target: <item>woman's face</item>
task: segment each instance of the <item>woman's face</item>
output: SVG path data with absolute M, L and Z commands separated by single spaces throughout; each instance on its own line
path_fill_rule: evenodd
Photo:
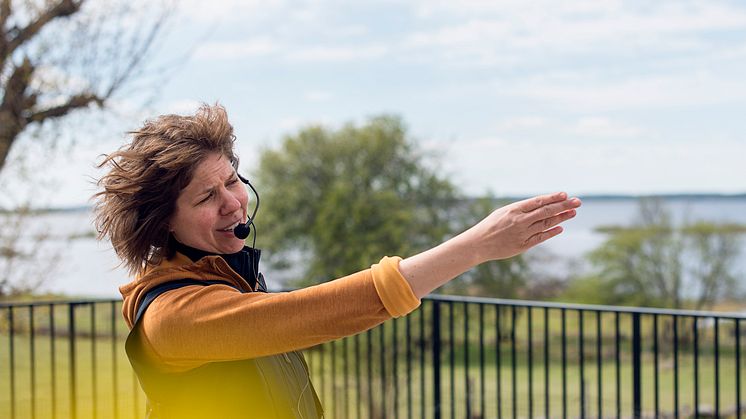
M 197 165 L 190 183 L 181 192 L 176 202 L 176 210 L 170 220 L 169 227 L 176 240 L 184 244 L 204 251 L 222 254 L 236 253 L 244 247 L 244 241 L 235 237 L 233 229 L 238 223 L 246 221 L 248 197 L 247 191 L 227 158 L 221 154 L 213 153 Z

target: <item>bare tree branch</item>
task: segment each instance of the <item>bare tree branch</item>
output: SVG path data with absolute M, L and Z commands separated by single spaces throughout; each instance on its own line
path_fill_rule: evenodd
M 9 56 L 20 46 L 31 39 L 38 34 L 41 29 L 50 22 L 55 19 L 70 16 L 79 11 L 84 1 L 84 0 L 75 1 L 73 0 L 61 0 L 41 14 L 22 29 L 18 30 L 16 34 L 8 40 L 5 54 Z
M 103 5 L 82 0 L 47 0 L 40 11 L 28 3 L 14 3 L 10 0 L 0 0 L 0 9 L 3 13 L 0 28 L 0 170 L 2 170 L 13 143 L 29 125 L 42 123 L 46 120 L 62 118 L 77 109 L 83 109 L 94 103 L 103 109 L 113 95 L 143 74 L 149 54 L 172 10 L 164 6 L 158 14 L 133 6 L 129 0 L 120 0 Z M 59 22 L 53 32 L 43 30 L 53 21 Z M 131 19 L 141 15 L 145 18 L 133 25 Z
M 0 28 L 4 33 L 6 20 L 10 16 L 11 6 L 11 0 L 3 0 L 0 4 Z M 2 52 L 2 48 L 0 48 L 0 52 Z
M 36 112 L 25 118 L 26 123 L 38 122 L 42 122 L 47 119 L 61 117 L 76 109 L 87 107 L 89 104 L 94 103 L 103 108 L 106 98 L 93 94 L 87 93 L 85 94 L 80 94 L 70 97 L 67 102 L 62 105 L 56 106 L 40 111 Z

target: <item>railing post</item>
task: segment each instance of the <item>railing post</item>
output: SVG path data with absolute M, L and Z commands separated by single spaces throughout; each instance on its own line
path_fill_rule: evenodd
M 641 334 L 640 313 L 633 313 L 633 337 L 632 335 L 633 356 L 633 418 L 640 418 L 642 413 L 641 403 L 642 397 L 641 362 Z
M 441 393 L 442 389 L 441 384 L 441 365 L 440 361 L 441 357 L 440 318 L 440 305 L 439 301 L 433 301 L 432 318 L 431 322 L 432 332 L 432 343 L 433 365 L 433 380 L 434 408 L 434 413 L 433 417 L 436 419 L 441 419 Z
M 70 371 L 69 379 L 70 391 L 69 395 L 70 401 L 70 418 L 75 419 L 77 414 L 76 376 L 76 366 L 75 329 L 75 303 L 68 303 L 68 314 L 69 352 L 69 373 Z
M 15 401 L 16 397 L 15 390 L 15 364 L 14 327 L 13 307 L 8 307 L 9 336 L 9 346 L 10 344 L 9 353 L 10 387 L 10 403 L 11 419 L 16 417 L 15 413 L 16 407 Z

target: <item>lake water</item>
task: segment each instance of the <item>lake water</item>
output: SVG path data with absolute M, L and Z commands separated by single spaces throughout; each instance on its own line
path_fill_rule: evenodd
M 101 243 L 91 238 L 69 240 L 62 238 L 72 234 L 85 234 L 93 231 L 90 212 L 85 211 L 50 213 L 33 221 L 38 228 L 46 229 L 55 236 L 47 242 L 48 254 L 64 252 L 64 256 L 50 279 L 42 286 L 42 290 L 80 296 L 109 297 L 119 297 L 118 286 L 129 281 L 125 270 L 117 267 L 118 261 L 113 251 L 107 243 Z M 605 236 L 595 231 L 596 226 L 628 224 L 635 219 L 638 209 L 638 201 L 634 199 L 609 199 L 587 198 L 575 219 L 565 224 L 565 233 L 541 245 L 537 251 L 556 255 L 561 262 L 579 258 L 603 242 Z M 746 224 L 746 198 L 668 198 L 665 202 L 677 220 L 705 220 L 715 222 L 731 222 Z M 743 279 L 746 269 L 746 238 L 742 238 L 737 270 Z M 282 277 L 262 266 L 270 288 L 276 289 L 281 286 Z M 261 248 L 261 235 L 257 242 Z

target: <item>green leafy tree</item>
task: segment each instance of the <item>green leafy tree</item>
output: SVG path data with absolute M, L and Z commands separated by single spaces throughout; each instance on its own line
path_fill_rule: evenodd
M 318 126 L 311 126 L 285 138 L 279 149 L 262 151 L 254 177 L 262 197 L 262 208 L 259 214 L 260 246 L 268 250 L 272 265 L 279 269 L 295 265 L 303 267 L 296 285 L 319 283 L 368 267 L 385 255 L 408 255 L 434 245 L 452 232 L 456 193 L 454 186 L 437 170 L 432 157 L 423 152 L 408 135 L 401 119 L 394 116 L 377 116 L 359 126 L 348 124 L 336 130 Z M 290 263 L 293 254 L 302 256 Z
M 746 226 L 698 221 L 675 225 L 669 211 L 659 199 L 641 200 L 638 220 L 629 227 L 611 226 L 598 229 L 609 237 L 601 246 L 589 254 L 589 258 L 596 271 L 592 275 L 575 281 L 567 293 L 571 298 L 610 304 L 625 304 L 679 308 L 691 307 L 697 309 L 710 308 L 725 297 L 735 295 L 742 279 L 734 271 L 734 263 L 738 258 L 740 237 L 746 230 Z

